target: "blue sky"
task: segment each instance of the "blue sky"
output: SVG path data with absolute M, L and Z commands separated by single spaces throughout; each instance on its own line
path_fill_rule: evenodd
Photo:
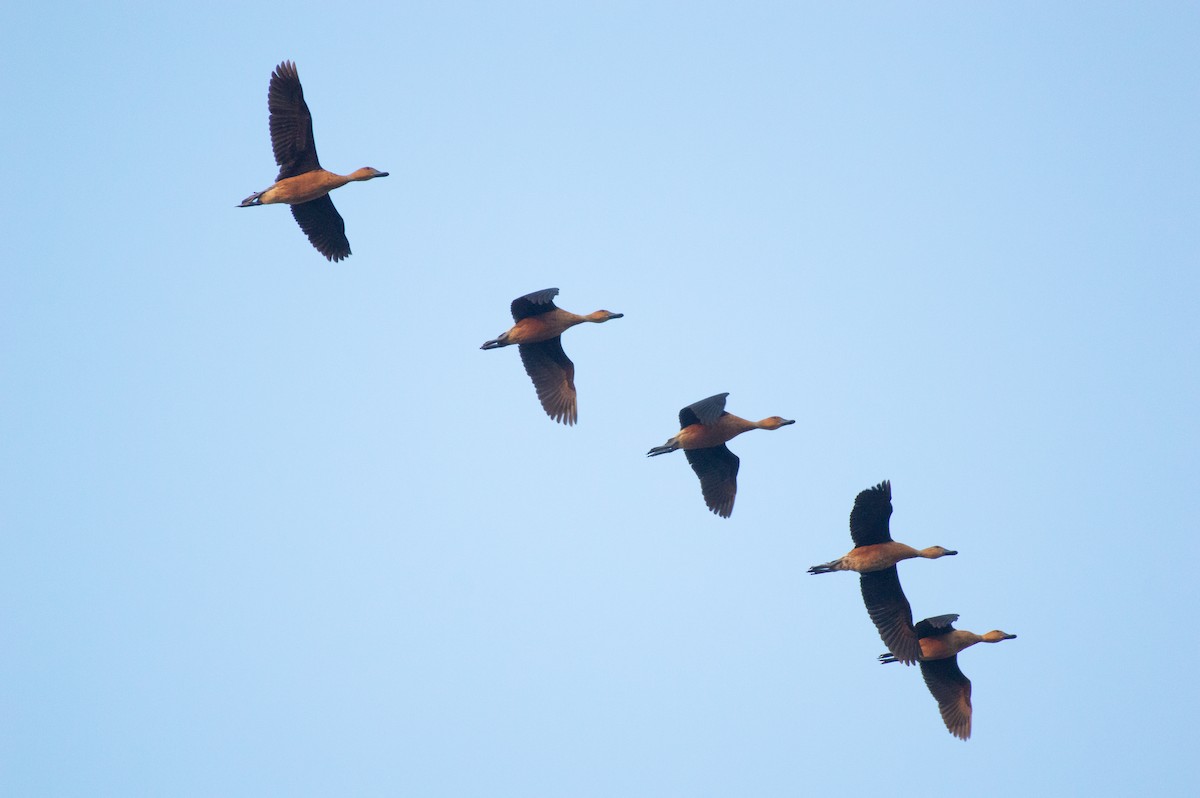
M 0 477 L 1 793 L 8 795 L 692 796 L 905 793 L 937 773 L 928 795 L 1194 794 L 1196 529 L 1188 503 L 1198 481 L 1200 13 L 1193 4 L 818 4 L 446 3 L 399 7 L 347 4 L 7 7 L 0 15 L 8 247 L 0 274 Z M 858 490 L 892 479 L 897 540 L 958 549 L 959 557 L 902 565 L 901 578 L 917 617 L 959 612 L 961 628 L 1015 632 L 1018 640 L 966 651 L 959 662 L 974 684 L 974 736 L 965 744 L 947 734 L 916 669 L 878 666 L 879 643 L 850 574 L 811 578 L 804 570 L 848 551 L 847 515 Z M 392 176 L 335 193 L 355 255 L 332 266 L 311 249 L 285 209 L 233 207 L 274 178 L 265 101 L 269 73 L 284 58 L 297 61 L 325 168 L 379 167 Z M 515 351 L 477 348 L 508 327 L 511 298 L 551 285 L 570 311 L 615 310 L 625 318 L 568 332 L 563 345 L 576 363 L 580 424 L 566 429 L 544 417 Z M 675 432 L 679 407 L 725 390 L 736 415 L 798 418 L 797 425 L 734 440 L 742 465 L 733 518 L 711 516 L 683 456 L 643 456 Z

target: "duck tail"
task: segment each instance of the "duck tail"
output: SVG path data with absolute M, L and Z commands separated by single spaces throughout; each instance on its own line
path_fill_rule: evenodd
M 813 566 L 808 569 L 808 573 L 811 575 L 830 573 L 840 570 L 840 559 L 826 563 Z

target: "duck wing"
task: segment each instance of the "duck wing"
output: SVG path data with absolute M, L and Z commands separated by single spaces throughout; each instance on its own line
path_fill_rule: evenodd
M 937 702 L 944 723 L 951 734 L 963 740 L 970 738 L 972 713 L 971 696 L 971 682 L 963 673 L 957 663 L 957 655 L 947 658 L 929 661 L 920 663 L 922 674 L 928 689 Z
M 281 167 L 276 181 L 315 170 L 320 168 L 314 142 L 311 115 L 303 96 L 303 92 L 295 64 L 285 60 L 272 73 L 268 91 L 269 124 L 275 161 Z
M 729 450 L 727 446 L 723 444 L 715 447 L 685 450 L 685 456 L 701 482 L 702 493 L 707 506 L 711 511 L 721 517 L 727 518 L 731 515 L 736 494 L 736 478 L 740 463 L 739 458 Z
M 683 429 L 693 424 L 709 424 L 725 414 L 724 409 L 729 392 L 712 396 L 694 403 L 682 409 L 679 414 L 680 428 Z
M 869 615 L 885 645 L 896 660 L 908 664 L 916 663 L 921 653 L 919 639 L 913 624 L 911 607 L 901 587 L 897 569 L 894 565 L 886 569 L 860 574 L 860 589 Z
M 852 539 L 856 547 L 888 542 L 892 540 L 889 528 L 889 520 L 893 510 L 891 501 L 890 482 L 886 480 L 873 487 L 862 491 L 857 495 L 850 517 L 850 530 Z
M 574 366 L 563 350 L 560 335 L 543 342 L 519 345 L 519 352 L 526 371 L 535 386 L 538 398 L 545 412 L 554 420 L 571 426 L 577 422 L 576 390 L 573 382 Z
M 553 299 L 560 291 L 556 288 L 548 288 L 519 297 L 511 302 L 511 311 L 515 322 L 533 316 L 542 314 L 556 309 Z
M 344 231 L 344 222 L 327 194 L 311 201 L 290 206 L 293 216 L 314 247 L 330 261 L 341 261 L 352 253 Z
M 953 622 L 959 618 L 959 614 L 945 614 L 924 619 L 916 624 L 915 631 L 918 638 L 935 637 L 954 631 Z

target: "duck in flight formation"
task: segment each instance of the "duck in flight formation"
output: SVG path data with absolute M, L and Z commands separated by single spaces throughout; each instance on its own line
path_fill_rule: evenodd
M 732 415 L 724 410 L 728 393 L 722 393 L 691 404 L 679 412 L 680 432 L 668 440 L 664 445 L 652 448 L 647 456 L 655 456 L 683 449 L 686 457 L 701 482 L 702 493 L 708 509 L 720 517 L 727 518 L 731 515 L 737 489 L 736 478 L 741 460 L 724 445 L 734 437 L 752 429 L 774 430 L 796 422 L 774 416 L 755 422 Z
M 890 481 L 886 480 L 873 487 L 862 491 L 857 495 L 850 517 L 850 531 L 855 547 L 846 555 L 830 562 L 811 567 L 808 572 L 815 575 L 840 571 L 854 571 L 860 573 L 860 586 L 866 608 L 882 639 L 896 660 L 908 664 L 916 663 L 920 654 L 920 645 L 913 629 L 912 611 L 901 587 L 896 566 L 899 561 L 918 557 L 932 559 L 958 554 L 941 546 L 934 546 L 920 550 L 892 540 L 889 525 L 892 508 Z
M 958 619 L 957 613 L 924 619 L 915 626 L 914 632 L 920 643 L 920 666 L 925 683 L 938 704 L 943 721 L 950 733 L 962 740 L 969 739 L 971 732 L 972 709 L 971 700 L 971 682 L 962 672 L 957 663 L 957 653 L 979 642 L 994 643 L 1018 637 L 999 630 L 990 631 L 982 635 L 967 631 L 954 629 L 952 623 Z M 883 664 L 899 661 L 892 653 L 886 653 L 878 657 Z
M 571 426 L 577 422 L 577 402 L 574 381 L 574 364 L 566 355 L 561 343 L 561 334 L 571 327 L 585 322 L 600 323 L 624 317 L 621 313 L 599 310 L 587 315 L 578 315 L 558 308 L 552 300 L 560 291 L 556 288 L 547 288 L 515 299 L 510 306 L 515 325 L 497 338 L 485 342 L 480 349 L 487 350 L 516 344 L 526 371 L 535 386 L 538 398 L 545 412 L 554 420 Z
M 293 216 L 314 247 L 330 261 L 340 261 L 351 254 L 343 220 L 327 194 L 333 190 L 353 181 L 365 181 L 390 174 L 370 167 L 363 167 L 347 175 L 339 175 L 323 169 L 319 163 L 313 138 L 312 121 L 294 63 L 285 60 L 272 73 L 268 94 L 269 124 L 275 160 L 280 169 L 275 183 L 264 191 L 254 193 L 241 202 L 239 207 L 281 203 L 290 205 Z

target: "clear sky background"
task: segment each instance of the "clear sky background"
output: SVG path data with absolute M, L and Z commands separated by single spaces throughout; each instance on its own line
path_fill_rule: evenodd
M 7 188 L 0 290 L 0 794 L 15 796 L 443 796 L 1196 795 L 1197 450 L 1200 443 L 1200 7 L 1193 3 L 779 4 L 772 3 L 8 4 L 0 15 L 0 168 Z M 959 656 L 974 685 L 974 739 L 951 738 L 916 668 L 886 667 L 852 574 L 809 577 L 804 570 L 850 549 L 847 520 L 855 493 L 886 478 L 893 481 L 897 540 L 958 549 L 959 557 L 903 564 L 900 576 L 918 618 L 956 611 L 962 628 L 1019 635 Z M 284 207 L 234 208 L 276 176 L 267 132 L 267 78 L 282 59 L 297 61 L 324 166 L 343 173 L 368 164 L 392 175 L 335 193 L 355 255 L 330 265 L 311 248 Z M 551 285 L 570 311 L 615 310 L 625 318 L 568 332 L 564 347 L 576 362 L 580 425 L 563 428 L 543 415 L 515 350 L 478 350 L 509 325 L 512 298 Z M 736 415 L 799 419 L 779 432 L 751 432 L 730 444 L 743 462 L 733 518 L 711 516 L 683 455 L 643 456 L 676 432 L 680 407 L 724 390 Z

